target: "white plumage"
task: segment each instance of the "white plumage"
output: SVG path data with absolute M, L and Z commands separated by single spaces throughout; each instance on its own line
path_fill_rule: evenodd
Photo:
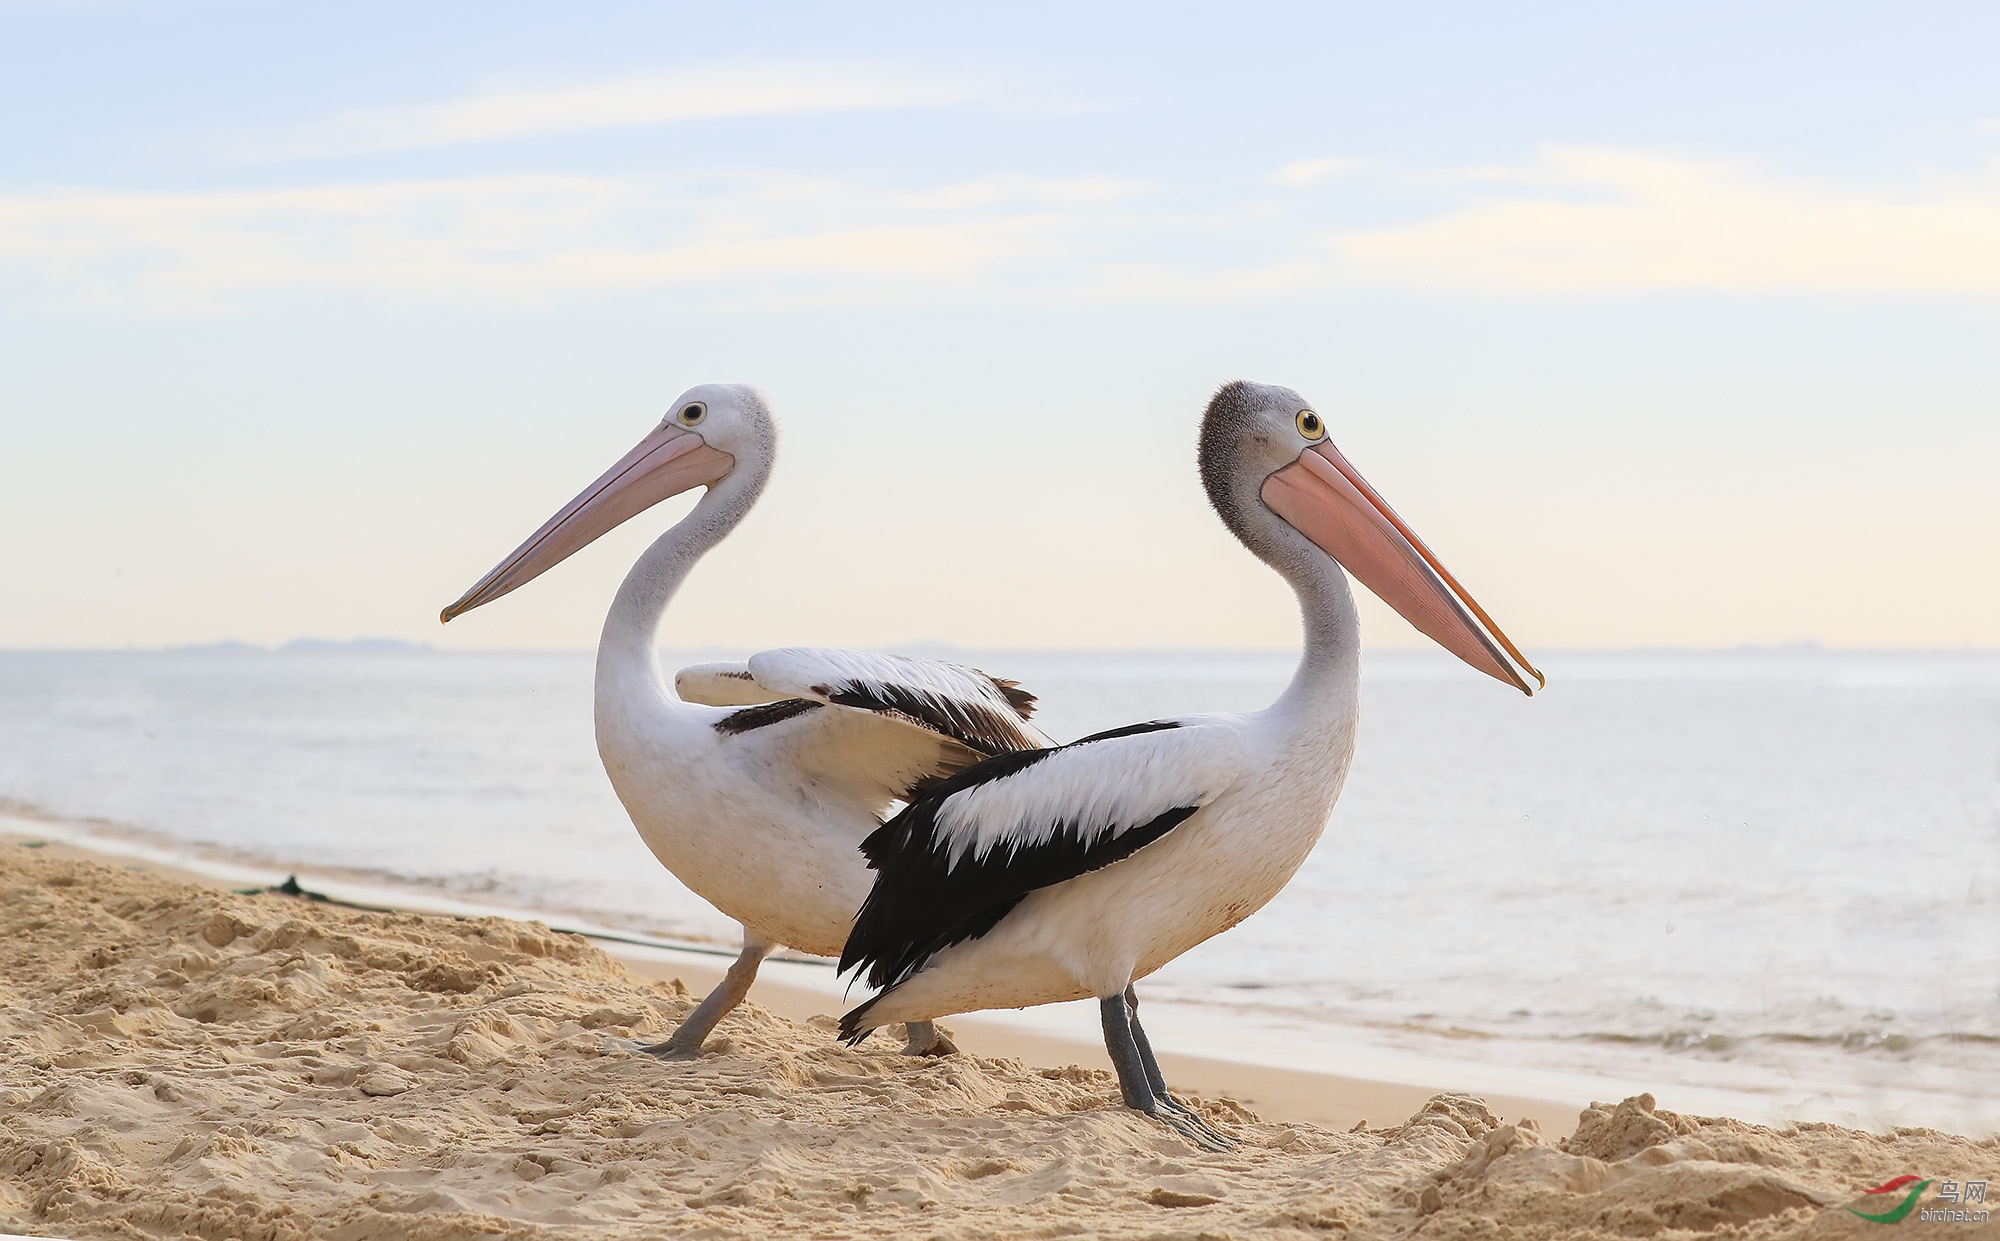
M 683 701 L 721 707 L 756 705 L 780 700 L 787 695 L 760 686 L 744 662 L 713 662 L 688 666 L 677 671 L 674 678 L 675 692 Z
M 1173 728 L 1134 735 L 1081 741 L 1062 748 L 1024 770 L 971 786 L 940 800 L 936 814 L 937 832 L 952 868 L 968 854 L 975 858 L 1047 845 L 1060 830 L 1085 847 L 1119 836 L 1179 806 L 1205 807 L 1234 781 L 1243 763 L 1241 742 L 1233 729 L 1188 720 Z
M 680 670 L 668 691 L 653 648 L 664 610 L 692 566 L 752 509 L 775 459 L 775 428 L 760 393 L 738 385 L 707 385 L 684 393 L 664 422 L 444 613 L 447 620 L 515 589 L 652 503 L 697 485 L 709 488 L 690 514 L 648 547 L 623 581 L 605 622 L 596 667 L 595 719 L 599 751 L 609 779 L 647 846 L 683 883 L 744 926 L 744 950 L 727 979 L 656 1053 L 694 1055 L 707 1031 L 742 998 L 764 957 L 780 944 L 822 956 L 838 953 L 869 886 L 860 844 L 897 802 L 987 756 L 1049 744 L 1025 719 L 1033 696 L 975 670 L 939 662 L 824 648 L 793 647 L 759 653 L 743 663 L 704 663 Z M 936 1044 L 926 1023 L 912 1028 L 912 1045 Z
M 864 846 L 878 875 L 842 955 L 843 968 L 859 967 L 880 993 L 842 1019 L 849 1038 L 888 1022 L 922 1020 L 975 1009 L 1028 1006 L 1096 996 L 1124 1100 L 1207 1146 L 1227 1141 L 1171 1098 L 1137 1020 L 1134 982 L 1259 909 L 1282 889 L 1320 837 L 1349 768 L 1358 712 L 1359 627 L 1343 563 L 1394 607 L 1471 664 L 1526 691 L 1529 685 L 1502 650 L 1533 670 L 1437 560 L 1325 439 L 1324 422 L 1292 390 L 1237 383 L 1220 390 L 1202 422 L 1201 471 L 1209 498 L 1232 533 L 1289 581 L 1300 600 L 1306 638 L 1301 664 L 1284 694 L 1264 712 L 1159 721 L 1089 738 L 1046 754 L 999 755 L 945 781 L 890 819 Z

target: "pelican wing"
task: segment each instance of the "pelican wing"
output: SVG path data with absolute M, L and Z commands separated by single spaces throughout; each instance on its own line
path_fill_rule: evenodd
M 1234 783 L 1243 761 L 1240 741 L 1232 728 L 1158 720 L 1097 735 L 1064 746 L 1002 755 L 977 764 L 944 781 L 884 824 L 861 847 L 878 875 L 846 944 L 840 968 L 866 967 L 869 984 L 884 989 L 905 980 L 942 948 L 983 935 L 1030 893 L 1112 864 L 1167 834 Z
M 757 654 L 744 663 L 707 663 L 684 668 L 674 678 L 683 700 L 736 709 L 712 722 L 748 762 L 794 772 L 822 796 L 857 803 L 876 816 L 989 755 L 1051 744 L 1027 719 L 1035 698 L 1014 683 L 950 663 L 824 648 L 787 648 Z
M 985 756 L 1050 745 L 1049 739 L 1027 722 L 1036 698 L 1015 683 L 947 662 L 828 648 L 793 647 L 754 654 L 745 666 L 757 684 L 784 696 L 879 713 L 949 737 Z
M 676 691 L 683 700 L 717 706 L 753 706 L 793 699 L 870 711 L 948 737 L 985 756 L 1050 745 L 1050 740 L 1027 722 L 1037 698 L 1014 682 L 948 662 L 830 648 L 793 647 L 762 652 L 741 663 L 721 662 L 692 665 L 675 674 Z

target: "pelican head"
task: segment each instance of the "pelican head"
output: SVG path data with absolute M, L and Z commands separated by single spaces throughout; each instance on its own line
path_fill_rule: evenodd
M 776 427 L 762 393 L 749 385 L 707 384 L 689 389 L 674 401 L 658 425 L 616 463 L 441 613 L 443 623 L 525 584 L 627 520 L 666 499 L 699 486 L 711 487 L 741 476 L 760 488 L 775 455 Z
M 1204 485 L 1222 521 L 1254 552 L 1284 572 L 1298 557 L 1324 552 L 1412 624 L 1469 665 L 1532 695 L 1534 690 L 1522 673 L 1546 682 L 1452 574 L 1331 442 L 1325 416 L 1293 389 L 1240 381 L 1223 386 L 1210 403 L 1202 424 L 1199 459 Z

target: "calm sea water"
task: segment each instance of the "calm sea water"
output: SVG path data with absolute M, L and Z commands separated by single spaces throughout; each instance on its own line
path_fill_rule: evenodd
M 1762 1094 L 1778 1112 L 1991 1128 L 2000 1073 L 2000 655 L 1782 653 L 1550 656 L 1547 693 L 1529 702 L 1439 654 L 1383 654 L 1366 662 L 1361 742 L 1349 783 L 1321 845 L 1287 891 L 1262 913 L 1161 972 L 1146 998 L 1285 1039 L 1664 1084 L 1679 1082 Z M 730 940 L 733 926 L 667 875 L 639 843 L 599 768 L 591 733 L 589 655 L 322 649 L 292 652 L 0 653 L 0 796 L 21 808 L 263 864 L 359 874 L 675 937 Z M 1043 697 L 1043 725 L 1059 739 L 1159 715 L 1263 706 L 1290 675 L 1290 655 L 959 653 L 953 657 L 1021 680 Z

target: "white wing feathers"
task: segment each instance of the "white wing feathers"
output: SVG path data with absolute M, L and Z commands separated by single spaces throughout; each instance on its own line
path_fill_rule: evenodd
M 714 662 L 694 665 L 681 669 L 675 676 L 675 690 L 683 701 L 721 707 L 760 705 L 790 696 L 760 686 L 744 662 Z
M 1000 847 L 1015 853 L 1047 845 L 1060 831 L 1086 848 L 1148 823 L 1173 810 L 1205 806 L 1235 782 L 1243 764 L 1242 744 L 1234 728 L 1192 725 L 1088 738 L 1056 750 L 1019 771 L 965 788 L 941 800 L 936 809 L 936 845 L 954 867 L 968 855 L 980 861 Z
M 908 800 L 923 788 L 992 755 L 1051 746 L 1052 742 L 1026 721 L 1034 696 L 974 670 L 941 662 L 822 648 L 788 648 L 757 654 L 744 663 L 706 663 L 685 668 L 674 677 L 682 701 L 736 709 L 712 724 L 745 761 L 775 765 L 809 782 L 817 796 L 850 800 L 871 814 L 884 814 L 893 800 Z
M 795 647 L 753 654 L 748 666 L 758 683 L 791 695 L 888 714 L 954 738 L 987 755 L 1050 745 L 1050 739 L 1025 721 L 1033 709 L 1034 696 L 976 670 L 944 662 L 837 649 Z
M 967 668 L 941 661 L 833 648 L 792 647 L 769 650 L 751 656 L 746 666 L 759 683 L 792 696 L 810 697 L 829 688 L 860 685 L 899 685 L 943 697 L 1008 704 L 991 677 Z
M 684 700 L 723 706 L 744 706 L 794 698 L 868 711 L 949 737 L 984 755 L 1049 746 L 1052 741 L 1026 721 L 1035 701 L 1033 695 L 978 671 L 945 662 L 827 648 L 794 647 L 761 652 L 742 664 L 718 663 L 695 665 L 676 674 L 676 689 Z

